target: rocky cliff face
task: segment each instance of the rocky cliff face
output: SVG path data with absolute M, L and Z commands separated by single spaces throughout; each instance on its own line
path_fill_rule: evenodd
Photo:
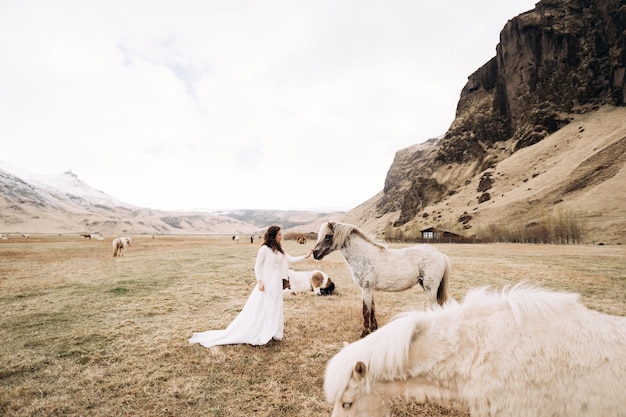
M 374 216 L 379 218 L 393 210 L 399 213 L 393 225 L 399 227 L 429 213 L 427 208 L 442 202 L 518 151 L 537 143 L 570 123 L 575 116 L 596 111 L 602 106 L 624 106 L 626 99 L 626 0 L 542 0 L 531 10 L 512 19 L 502 29 L 495 57 L 468 77 L 468 81 L 461 92 L 455 119 L 442 139 L 434 140 L 399 151 L 388 173 L 382 198 L 377 198 Z M 483 184 L 482 202 L 490 200 Z
M 460 161 L 464 159 L 455 148 L 454 143 L 470 139 L 475 149 L 466 155 L 471 157 L 482 154 L 481 148 L 512 137 L 516 141 L 514 149 L 519 149 L 537 142 L 558 129 L 568 122 L 567 114 L 585 112 L 604 104 L 623 105 L 626 97 L 625 71 L 626 67 L 626 2 L 617 0 L 545 0 L 537 3 L 536 8 L 509 21 L 501 32 L 496 57 L 470 76 L 461 94 L 457 109 L 457 119 L 448 134 L 437 159 L 443 162 Z

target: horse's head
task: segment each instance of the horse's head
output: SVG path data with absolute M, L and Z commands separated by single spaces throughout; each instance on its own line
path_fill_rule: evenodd
M 337 396 L 332 413 L 332 417 L 349 417 L 353 416 L 366 417 L 389 417 L 391 402 L 387 400 L 376 392 L 370 389 L 367 379 L 367 369 L 365 363 L 358 361 L 354 367 L 349 381 L 343 392 Z
M 324 288 L 320 288 L 320 292 L 319 295 L 332 295 L 335 289 L 335 285 L 331 280 L 329 277 L 328 280 Z
M 337 249 L 335 242 L 335 222 L 327 221 L 322 224 L 318 233 L 318 239 L 316 244 L 313 250 L 313 255 L 316 260 L 321 260 L 325 256 Z

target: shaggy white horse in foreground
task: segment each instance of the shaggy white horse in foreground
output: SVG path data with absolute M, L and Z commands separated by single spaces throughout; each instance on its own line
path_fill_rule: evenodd
M 354 343 L 347 345 L 328 362 L 325 378 L 325 391 L 328 402 L 335 403 L 332 416 L 389 416 L 391 405 L 395 399 L 419 403 L 431 402 L 468 411 L 472 417 L 494 416 L 509 417 L 622 417 L 626 416 L 626 317 L 612 316 L 588 309 L 580 303 L 578 294 L 559 293 L 519 285 L 501 292 L 491 291 L 484 288 L 470 291 L 461 304 L 453 303 L 428 311 L 403 313 L 377 331 Z

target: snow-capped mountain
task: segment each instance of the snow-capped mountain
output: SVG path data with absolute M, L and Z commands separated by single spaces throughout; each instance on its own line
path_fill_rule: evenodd
M 174 212 L 148 209 L 135 206 L 121 201 L 81 181 L 78 176 L 70 171 L 54 175 L 42 175 L 24 170 L 5 162 L 0 162 L 0 233 L 83 233 L 122 234 L 212 233 L 237 234 L 247 234 L 256 231 L 258 227 L 242 221 L 209 213 Z
M 111 206 L 135 207 L 92 187 L 81 180 L 70 170 L 60 174 L 40 174 L 31 172 L 20 168 L 6 162 L 0 161 L 0 170 L 14 175 L 24 181 L 36 187 L 40 187 L 53 194 L 61 193 L 67 196 L 75 196 L 88 201 L 93 204 L 99 204 Z

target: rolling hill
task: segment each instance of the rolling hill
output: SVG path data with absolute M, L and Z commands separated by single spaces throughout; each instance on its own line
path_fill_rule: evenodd
M 316 231 L 324 218 L 336 218 L 342 214 L 311 211 L 250 210 L 230 210 L 217 212 L 201 211 L 171 211 L 157 210 L 131 205 L 94 188 L 82 181 L 71 171 L 54 175 L 43 175 L 29 172 L 5 162 L 0 162 L 0 234 L 43 233 L 63 234 L 100 233 L 104 235 L 136 234 L 213 234 L 242 235 L 261 234 L 266 227 L 272 224 L 281 224 L 285 229 L 303 226 L 307 232 Z

